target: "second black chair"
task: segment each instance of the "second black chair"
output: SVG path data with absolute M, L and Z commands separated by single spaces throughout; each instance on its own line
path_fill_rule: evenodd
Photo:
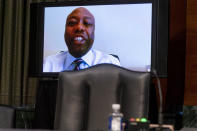
M 7 105 L 0 105 L 0 128 L 12 128 L 16 125 L 14 124 L 15 122 L 15 110 L 16 112 L 15 108 Z

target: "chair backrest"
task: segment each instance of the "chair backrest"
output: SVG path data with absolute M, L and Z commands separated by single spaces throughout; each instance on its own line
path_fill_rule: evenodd
M 0 105 L 0 128 L 13 128 L 14 127 L 15 117 L 15 108 L 7 105 Z
M 87 69 L 76 72 L 71 71 L 65 72 L 61 72 L 59 76 L 59 86 L 57 90 L 56 112 L 54 125 L 55 129 L 71 130 L 106 130 L 107 128 L 109 115 L 112 111 L 112 104 L 117 103 L 121 103 L 121 110 L 124 115 L 125 120 L 131 117 L 148 117 L 149 101 L 150 73 L 145 72 L 141 72 L 131 71 L 114 65 L 108 64 L 100 64 Z

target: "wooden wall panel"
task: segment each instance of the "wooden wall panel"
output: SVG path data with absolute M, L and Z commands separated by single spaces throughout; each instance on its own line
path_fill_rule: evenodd
M 166 111 L 169 112 L 176 112 L 176 113 L 182 110 L 181 108 L 183 104 L 184 95 L 185 79 L 185 57 L 186 37 L 186 16 L 187 0 L 170 0 L 170 6 L 169 11 L 170 9 L 169 16 L 169 35 L 168 56 L 168 78 L 167 82 L 166 103 Z M 180 108 L 180 109 L 177 108 L 181 107 Z
M 186 74 L 185 81 L 185 91 L 184 104 L 187 105 L 197 105 L 197 0 L 187 0 L 187 35 L 186 54 L 186 65 L 185 76 Z

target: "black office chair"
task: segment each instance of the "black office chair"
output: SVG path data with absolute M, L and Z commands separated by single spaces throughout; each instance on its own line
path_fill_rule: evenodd
M 148 118 L 149 100 L 150 73 L 131 71 L 114 65 L 108 64 L 100 64 L 87 69 L 82 70 L 75 72 L 69 71 L 60 73 L 59 78 L 59 86 L 57 92 L 56 110 L 54 127 L 57 129 L 72 131 L 75 130 L 106 130 L 107 128 L 109 115 L 112 111 L 112 107 L 111 107 L 113 103 L 120 103 L 122 108 L 121 109 L 125 119 L 129 119 L 131 117 L 143 117 Z
M 15 122 L 15 111 L 16 111 L 14 107 L 6 105 L 0 105 L 0 128 L 12 128 L 16 125 L 14 124 Z

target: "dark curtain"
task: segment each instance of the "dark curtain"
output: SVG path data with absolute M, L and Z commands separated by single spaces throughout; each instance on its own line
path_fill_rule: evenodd
M 2 104 L 17 105 L 22 104 L 22 94 L 25 83 L 26 69 L 27 66 L 26 61 L 26 51 L 28 44 L 25 43 L 28 41 L 27 22 L 27 1 L 19 0 L 0 0 L 1 5 L 1 10 L 0 29 L 1 27 L 0 34 L 1 41 L 0 56 L 0 62 L 1 60 L 0 71 L 0 103 Z

